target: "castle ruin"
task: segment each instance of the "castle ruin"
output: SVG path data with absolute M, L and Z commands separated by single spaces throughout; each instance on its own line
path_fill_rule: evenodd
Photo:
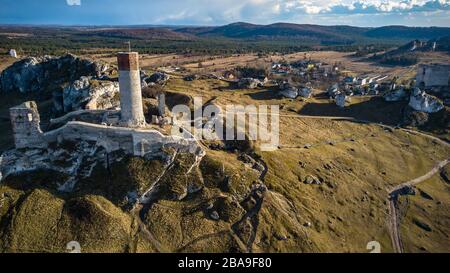
M 122 52 L 117 55 L 119 74 L 120 100 L 121 110 L 121 124 L 127 127 L 141 127 L 145 125 L 145 121 L 142 104 L 141 85 L 139 63 L 139 56 L 137 52 Z
M 43 146 L 43 141 L 42 137 L 43 133 L 40 127 L 40 117 L 36 103 L 33 101 L 28 101 L 20 105 L 10 108 L 10 118 L 12 122 L 13 134 L 14 139 L 16 148 L 38 147 Z
M 419 88 L 444 87 L 449 86 L 450 70 L 450 65 L 444 64 L 422 64 L 418 66 L 416 78 L 416 83 Z
M 198 154 L 202 154 L 203 150 L 192 135 L 186 131 L 183 136 L 164 135 L 157 127 L 150 124 L 146 124 L 142 104 L 141 83 L 138 59 L 139 57 L 137 52 L 118 53 L 120 97 L 121 110 L 82 110 L 69 113 L 64 116 L 50 121 L 51 124 L 61 126 L 48 132 L 42 132 L 40 125 L 40 117 L 35 101 L 29 101 L 10 109 L 10 116 L 12 124 L 16 149 L 30 148 L 47 148 L 50 143 L 66 141 L 85 141 L 94 142 L 111 152 L 121 150 L 136 156 L 141 156 L 159 151 L 164 147 L 173 147 L 180 151 Z M 165 103 L 163 93 L 159 98 L 159 116 L 164 116 Z M 77 121 L 77 117 L 87 114 L 93 116 L 92 122 Z

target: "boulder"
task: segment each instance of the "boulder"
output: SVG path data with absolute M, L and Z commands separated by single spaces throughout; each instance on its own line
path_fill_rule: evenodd
M 248 89 L 254 89 L 263 85 L 263 83 L 257 79 L 251 78 L 243 78 L 239 80 L 238 85 L 239 88 Z
M 305 88 L 300 88 L 298 91 L 298 95 L 304 98 L 310 98 L 312 94 L 312 89 L 307 87 L 303 87 Z
M 332 85 L 329 89 L 328 87 L 327 94 L 332 98 L 334 98 L 339 92 L 339 85 L 337 84 Z
M 161 72 L 157 72 L 148 77 L 144 78 L 144 81 L 148 84 L 152 83 L 156 84 L 163 85 L 170 79 L 170 76 L 165 73 Z
M 347 98 L 346 94 L 343 92 L 338 92 L 335 97 L 336 105 L 339 107 L 344 108 L 345 106 L 345 105 Z
M 299 94 L 298 93 L 298 89 L 294 87 L 290 87 L 288 88 L 280 91 L 280 93 L 281 95 L 287 98 L 293 99 L 297 98 Z
M 195 74 L 193 75 L 188 75 L 184 77 L 184 80 L 187 81 L 193 81 L 199 79 L 199 76 Z
M 307 175 L 303 182 L 306 184 L 312 185 L 311 184 L 315 185 L 319 185 L 323 183 L 316 177 L 312 175 L 308 175 L 308 177 Z
M 442 101 L 437 98 L 426 93 L 418 88 L 415 88 L 410 97 L 410 99 L 409 106 L 415 110 L 418 111 L 428 113 L 435 113 L 440 111 L 445 108 L 442 102 Z
M 215 220 L 216 221 L 220 220 L 220 217 L 217 211 L 212 211 L 210 214 L 211 219 Z
M 384 100 L 388 102 L 392 102 L 399 101 L 403 100 L 407 98 L 407 94 L 406 91 L 402 88 L 398 88 L 400 89 L 390 91 L 385 93 L 383 96 Z

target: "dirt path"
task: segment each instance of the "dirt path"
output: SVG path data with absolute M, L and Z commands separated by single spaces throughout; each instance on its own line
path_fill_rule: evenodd
M 412 187 L 420 183 L 429 179 L 436 174 L 448 164 L 450 163 L 450 159 L 445 159 L 447 160 L 442 161 L 427 173 L 424 175 L 401 184 L 389 190 L 389 195 L 388 199 L 389 205 L 390 223 L 389 223 L 391 234 L 391 239 L 394 251 L 397 253 L 403 253 L 403 245 L 399 228 L 400 224 L 400 219 L 397 206 L 398 196 L 401 195 L 405 188 Z
M 140 232 L 148 241 L 152 243 L 152 244 L 156 249 L 159 253 L 168 253 L 169 251 L 163 247 L 159 241 L 155 239 L 155 238 L 152 233 L 148 230 L 146 226 L 143 222 L 141 218 L 141 214 L 142 206 L 139 205 L 134 208 L 131 212 L 131 214 L 138 225 L 138 232 Z
M 450 159 L 443 160 L 436 166 L 424 175 L 401 184 L 389 190 L 388 205 L 389 203 L 389 227 L 391 234 L 391 239 L 394 251 L 397 253 L 403 253 L 403 245 L 399 228 L 400 224 L 400 219 L 397 204 L 398 196 L 405 188 L 414 186 L 429 179 L 436 174 L 448 164 L 450 163 Z M 325 116 L 316 116 L 294 115 L 279 115 L 284 116 L 303 118 L 318 119 L 343 120 L 367 124 L 374 123 L 367 120 L 360 120 L 355 118 L 349 117 Z M 447 142 L 439 138 L 426 133 L 410 129 L 402 128 L 396 128 L 410 134 L 416 134 L 430 139 L 442 145 L 449 147 L 450 143 Z M 382 124 L 377 124 L 381 127 L 392 130 L 396 129 L 395 127 Z

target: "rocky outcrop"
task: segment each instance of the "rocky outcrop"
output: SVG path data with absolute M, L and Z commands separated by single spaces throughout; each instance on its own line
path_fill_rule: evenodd
M 62 109 L 64 113 L 84 109 L 92 110 L 103 109 L 109 109 L 119 107 L 120 103 L 119 98 L 119 86 L 118 82 L 104 81 L 93 80 L 91 77 L 82 77 L 63 89 L 62 106 L 55 102 L 55 109 L 61 111 Z
M 383 97 L 385 101 L 390 102 L 394 102 L 404 100 L 407 98 L 407 94 L 405 90 L 402 88 L 398 88 L 400 89 L 390 91 L 384 94 Z
M 312 89 L 308 87 L 302 87 L 298 88 L 293 86 L 286 82 L 283 83 L 279 85 L 280 90 L 280 94 L 284 97 L 292 99 L 296 99 L 297 97 L 310 98 L 312 94 Z
M 170 76 L 165 73 L 161 72 L 156 72 L 150 76 L 143 79 L 144 83 L 147 85 L 155 84 L 164 85 L 170 78 Z
M 341 92 L 337 93 L 335 97 L 336 105 L 342 108 L 346 107 L 345 106 L 346 100 L 347 102 L 347 97 L 345 93 L 344 92 Z
M 437 98 L 426 93 L 418 88 L 415 88 L 410 97 L 410 99 L 409 106 L 415 110 L 418 111 L 428 113 L 435 113 L 440 111 L 445 108 L 444 107 L 443 103 Z
M 336 84 L 332 85 L 332 86 L 328 88 L 327 93 L 330 96 L 328 97 L 334 98 L 339 92 L 339 85 L 337 84 Z
M 251 89 L 255 89 L 255 88 L 263 86 L 263 82 L 260 81 L 260 80 L 252 78 L 243 78 L 239 80 L 238 85 L 239 88 Z
M 100 147 L 84 141 L 78 142 L 65 142 L 56 147 L 41 148 L 22 150 L 11 150 L 4 153 L 0 156 L 0 180 L 12 175 L 38 170 L 52 170 L 67 175 L 68 180 L 63 184 L 59 185 L 59 190 L 64 191 L 70 191 L 78 178 L 89 177 L 94 167 L 98 164 L 104 163 L 106 159 L 106 151 Z
M 101 77 L 109 69 L 108 65 L 90 61 L 86 59 L 82 59 L 72 54 L 68 54 L 61 57 L 53 57 L 49 56 L 39 57 L 32 57 L 24 59 L 15 63 L 11 66 L 3 71 L 0 76 L 0 86 L 1 92 L 12 92 L 17 91 L 22 93 L 41 92 L 46 91 L 50 86 L 55 86 L 74 81 L 83 76 Z
M 184 77 L 184 80 L 187 81 L 191 81 L 198 80 L 200 78 L 199 75 L 195 74 L 191 75 L 188 75 Z
M 298 95 L 304 98 L 310 98 L 312 94 L 312 89 L 307 87 L 303 87 L 305 88 L 300 88 L 298 91 Z
M 287 98 L 293 99 L 297 98 L 298 94 L 298 89 L 294 87 L 290 87 L 288 88 L 280 91 L 280 93 L 281 95 Z

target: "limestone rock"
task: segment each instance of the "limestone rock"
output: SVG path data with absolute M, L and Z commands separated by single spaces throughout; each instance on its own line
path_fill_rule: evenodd
M 251 78 L 243 78 L 239 80 L 238 84 L 239 88 L 252 89 L 254 89 L 258 87 L 263 85 L 263 83 L 257 79 Z
M 402 88 L 388 92 L 383 95 L 384 100 L 388 102 L 392 102 L 399 101 L 406 99 L 407 95 L 404 89 Z
M 312 89 L 307 87 L 303 88 L 300 88 L 298 91 L 298 95 L 304 98 L 310 98 L 312 94 Z
M 308 175 L 304 180 L 305 185 L 306 184 L 307 184 L 311 185 L 309 184 L 319 185 L 323 183 L 316 177 L 312 175 Z
M 217 211 L 212 211 L 210 214 L 211 219 L 216 220 L 216 221 L 220 220 L 220 217 Z
M 2 92 L 11 92 L 18 91 L 22 93 L 41 92 L 46 91 L 49 87 L 75 81 L 82 76 L 88 76 L 99 77 L 104 74 L 109 69 L 108 65 L 90 61 L 86 59 L 82 59 L 72 54 L 68 54 L 61 57 L 53 57 L 49 56 L 39 57 L 32 57 L 21 60 L 15 63 L 3 71 L 0 76 L 0 85 Z
M 330 97 L 333 98 L 339 93 L 339 85 L 337 84 L 332 85 L 330 88 L 328 88 L 327 92 Z
M 337 93 L 335 98 L 336 102 L 336 105 L 342 108 L 346 107 L 345 106 L 345 105 L 347 98 L 346 94 L 344 92 L 341 92 Z
M 155 72 L 155 73 L 148 77 L 143 80 L 148 84 L 152 84 L 151 83 L 155 84 L 164 85 L 170 78 L 170 76 L 165 73 L 161 72 Z
M 63 89 L 63 109 L 65 113 L 72 111 L 84 109 L 108 109 L 118 107 L 120 103 L 118 99 L 119 95 L 119 86 L 118 82 L 100 81 L 93 80 L 89 77 L 83 77 L 75 81 L 70 85 Z
M 418 88 L 415 88 L 415 89 L 411 95 L 410 99 L 409 106 L 413 108 L 414 110 L 427 113 L 435 113 L 440 111 L 445 108 L 444 107 L 443 103 L 437 98 L 426 93 Z
M 298 94 L 298 89 L 294 87 L 290 87 L 281 91 L 280 92 L 281 95 L 287 98 L 293 99 L 297 98 Z
M 189 75 L 184 77 L 184 80 L 187 81 L 193 81 L 199 79 L 199 76 L 195 74 L 191 75 Z

